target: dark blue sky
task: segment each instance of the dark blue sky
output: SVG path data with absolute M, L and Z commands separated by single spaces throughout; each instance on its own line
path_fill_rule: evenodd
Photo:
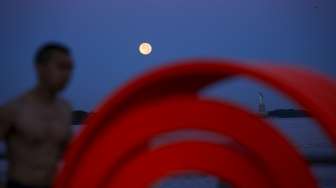
M 216 57 L 231 58 L 254 61 L 259 60 L 303 65 L 307 67 L 324 73 L 335 78 L 336 74 L 336 0 L 330 0 L 195 0 L 191 1 L 171 0 L 167 1 L 149 0 L 96 1 L 80 0 L 66 1 L 37 0 L 27 1 L 12 0 L 0 2 L 0 50 L 1 65 L 0 74 L 0 104 L 21 93 L 34 85 L 35 78 L 32 63 L 32 57 L 37 47 L 42 43 L 48 41 L 62 41 L 71 47 L 76 61 L 76 67 L 73 80 L 64 94 L 73 104 L 76 109 L 90 110 L 106 96 L 128 80 L 145 71 L 177 59 L 192 57 Z M 219 84 L 205 92 L 205 94 L 230 99 L 255 109 L 257 102 L 257 92 L 261 90 L 265 95 L 268 109 L 292 107 L 292 104 L 285 100 L 277 93 L 248 81 L 240 80 L 232 83 Z M 141 41 L 149 41 L 153 46 L 153 53 L 148 56 L 141 56 L 136 49 Z

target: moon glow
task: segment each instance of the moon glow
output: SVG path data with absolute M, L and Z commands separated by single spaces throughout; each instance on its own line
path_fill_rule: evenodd
M 144 42 L 140 44 L 138 49 L 141 54 L 144 55 L 149 55 L 152 51 L 152 47 L 150 43 Z

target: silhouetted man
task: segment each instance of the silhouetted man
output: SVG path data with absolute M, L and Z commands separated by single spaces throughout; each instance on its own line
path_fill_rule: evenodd
M 9 102 L 0 108 L 0 139 L 6 141 L 8 162 L 8 179 L 6 184 L 8 188 L 35 188 L 50 187 L 57 169 L 58 163 L 71 136 L 71 107 L 67 101 L 58 96 L 59 92 L 65 88 L 72 74 L 73 64 L 70 52 L 65 46 L 57 43 L 48 43 L 40 48 L 36 54 L 35 61 L 35 65 L 38 81 L 35 87 L 22 95 Z

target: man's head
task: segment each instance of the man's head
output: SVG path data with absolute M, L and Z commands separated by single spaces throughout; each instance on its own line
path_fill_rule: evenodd
M 47 43 L 39 48 L 35 56 L 35 65 L 37 72 L 40 85 L 41 83 L 45 87 L 52 92 L 58 92 L 65 88 L 72 74 L 73 64 L 70 51 L 67 47 L 61 44 L 57 43 Z

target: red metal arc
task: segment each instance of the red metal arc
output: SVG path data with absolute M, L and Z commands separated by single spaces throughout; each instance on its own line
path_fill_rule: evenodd
M 335 126 L 336 118 L 335 113 L 336 109 L 336 85 L 334 81 L 318 74 L 296 68 L 271 65 L 249 65 L 238 62 L 225 60 L 190 60 L 171 66 L 165 67 L 147 74 L 131 82 L 117 92 L 109 98 L 98 109 L 96 114 L 88 119 L 86 123 L 87 126 L 79 136 L 70 146 L 65 158 L 65 165 L 55 182 L 55 187 L 59 188 L 70 187 L 77 177 L 85 177 L 85 170 L 81 172 L 82 165 L 94 162 L 101 163 L 111 163 L 112 158 L 100 161 L 96 154 L 94 159 L 90 159 L 86 156 L 98 146 L 97 143 L 101 136 L 110 131 L 107 130 L 116 131 L 110 127 L 115 126 L 119 119 L 127 119 L 128 112 L 134 109 L 143 107 L 147 104 L 165 100 L 165 98 L 178 95 L 194 95 L 209 84 L 235 76 L 244 76 L 261 82 L 267 84 L 285 94 L 304 107 L 320 124 L 335 145 L 336 143 L 336 130 Z M 277 149 L 276 147 L 267 151 L 273 154 Z M 293 149 L 285 142 L 284 146 L 289 150 Z M 85 181 L 90 182 L 97 180 L 93 178 Z M 292 171 L 295 168 L 290 169 L 286 169 L 287 173 Z M 149 114 L 146 118 L 156 118 Z M 273 178 L 278 178 L 282 175 L 278 174 Z M 302 164 L 299 159 L 295 164 Z M 242 128 L 241 132 L 245 132 L 246 128 Z M 267 163 L 268 168 L 273 165 Z M 107 148 L 109 145 L 102 143 Z M 260 126 L 264 122 L 260 120 Z M 259 141 L 256 138 L 252 141 Z M 94 169 L 91 174 L 95 174 Z M 261 139 L 264 135 L 260 134 Z M 305 167 L 300 168 L 304 171 Z M 264 154 L 267 156 L 271 154 Z
M 131 187 L 144 188 L 151 187 L 153 183 L 162 177 L 179 175 L 179 173 L 188 171 L 191 172 L 201 172 L 213 175 L 220 178 L 224 182 L 231 182 L 234 187 L 241 188 L 267 188 L 274 187 L 274 184 L 270 183 L 268 178 L 264 173 L 257 170 L 257 166 L 249 160 L 244 155 L 240 155 L 231 149 L 227 149 L 222 145 L 198 142 L 184 142 L 176 144 L 165 146 L 145 153 L 134 160 L 130 161 L 126 166 L 124 166 L 116 176 L 111 178 L 107 188 L 120 188 Z

